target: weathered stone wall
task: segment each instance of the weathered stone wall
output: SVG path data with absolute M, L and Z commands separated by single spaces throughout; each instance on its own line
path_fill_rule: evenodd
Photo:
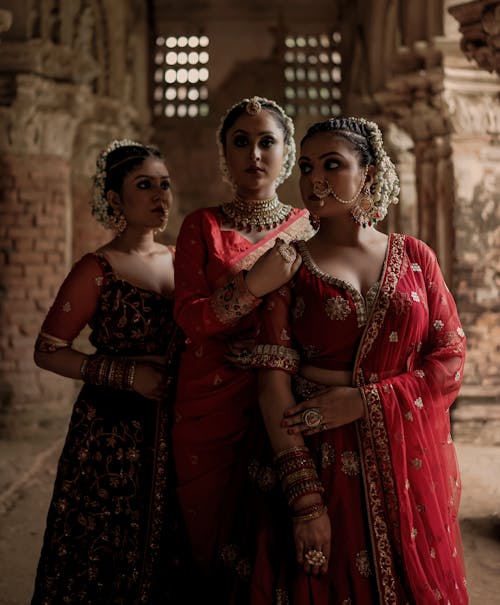
M 64 236 L 68 228 L 68 207 L 71 202 L 69 163 L 63 159 L 4 155 L 0 167 L 2 190 L 0 200 L 0 248 L 2 259 L 0 278 L 0 314 L 2 323 L 0 339 L 0 392 L 2 400 L 0 428 L 7 433 L 14 423 L 18 430 L 26 431 L 35 426 L 50 421 L 50 415 L 57 412 L 59 400 L 67 400 L 74 387 L 70 381 L 38 371 L 33 362 L 34 338 L 67 270 L 69 257 Z
M 73 261 L 84 253 L 100 245 L 111 236 L 95 223 L 88 210 L 90 179 L 98 152 L 113 139 L 126 137 L 147 140 L 150 115 L 148 104 L 148 17 L 146 4 L 132 0 L 122 3 L 122 10 L 116 13 L 116 2 L 90 2 L 76 1 L 55 4 L 43 0 L 32 6 L 32 10 L 23 10 L 24 3 L 6 2 L 12 21 L 10 30 L 0 13 L 0 126 L 0 348 L 0 435 L 25 435 L 66 414 L 75 389 L 74 382 L 37 368 L 33 361 L 33 348 L 41 323 Z

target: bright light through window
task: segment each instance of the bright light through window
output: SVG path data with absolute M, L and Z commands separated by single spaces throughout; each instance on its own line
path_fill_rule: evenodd
M 341 111 L 340 103 L 341 95 L 341 56 L 339 51 L 340 33 L 327 34 L 287 36 L 285 40 L 284 67 L 286 110 L 290 115 L 295 115 L 305 113 L 315 116 L 328 117 L 339 115 Z
M 154 80 L 154 110 L 155 116 L 159 116 L 186 118 L 202 117 L 207 116 L 209 112 L 207 83 L 209 78 L 209 54 L 208 50 L 209 40 L 206 35 L 176 36 L 158 37 L 156 41 Z

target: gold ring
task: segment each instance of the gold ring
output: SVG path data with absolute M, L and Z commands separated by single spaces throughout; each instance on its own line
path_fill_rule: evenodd
M 289 263 L 293 263 L 297 257 L 297 253 L 295 249 L 291 246 L 285 243 L 279 245 L 277 249 L 279 253 L 285 262 Z
M 326 557 L 322 551 L 314 549 L 309 549 L 305 554 L 305 560 L 310 566 L 318 567 L 322 565 L 327 561 Z
M 323 420 L 322 414 L 318 408 L 310 408 L 302 412 L 301 418 L 303 423 L 310 429 L 316 428 L 322 424 Z

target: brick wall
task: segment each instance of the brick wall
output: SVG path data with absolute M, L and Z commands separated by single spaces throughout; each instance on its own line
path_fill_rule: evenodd
M 68 227 L 67 209 L 70 196 L 68 163 L 60 159 L 24 156 L 4 155 L 0 165 L 0 433 L 9 434 L 26 433 L 50 421 L 55 416 L 66 413 L 62 402 L 68 402 L 74 390 L 73 382 L 38 369 L 33 362 L 33 345 L 43 319 L 68 269 L 67 231 Z

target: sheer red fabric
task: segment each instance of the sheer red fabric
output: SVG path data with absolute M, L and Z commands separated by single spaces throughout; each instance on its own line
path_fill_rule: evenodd
M 301 362 L 341 370 L 334 358 L 338 354 L 343 364 L 349 356 L 354 386 L 359 386 L 366 404 L 366 417 L 358 422 L 320 433 L 307 440 L 325 487 L 325 498 L 332 523 L 332 561 L 327 576 L 312 581 L 294 567 L 292 557 L 281 556 L 292 580 L 277 585 L 291 602 L 339 605 L 346 603 L 417 603 L 423 605 L 440 602 L 461 605 L 468 602 L 457 512 L 460 498 L 460 478 L 450 431 L 449 409 L 460 389 L 465 355 L 465 338 L 452 297 L 445 284 L 434 254 L 425 244 L 409 236 L 390 235 L 382 276 L 371 303 L 345 283 L 320 272 L 308 255 L 306 244 L 302 246 L 304 262 L 291 285 L 270 295 L 261 308 L 261 332 L 256 350 L 255 365 L 267 368 L 277 368 L 296 374 Z M 253 582 L 263 593 L 262 579 L 277 583 L 270 570 L 280 567 L 263 552 L 256 551 Z M 300 402 L 322 386 L 295 378 L 295 397 Z M 264 531 L 274 533 L 279 522 L 270 523 Z M 267 536 L 261 543 L 272 544 L 275 538 Z M 255 597 L 251 604 L 269 603 Z M 376 582 L 366 585 L 371 576 Z
M 70 343 L 74 340 L 95 314 L 98 304 L 105 277 L 105 271 L 97 255 L 89 253 L 76 262 L 61 286 L 55 299 L 42 325 L 41 331 L 55 337 Z
M 312 232 L 306 211 L 295 209 L 288 220 L 254 245 L 238 232 L 223 229 L 221 213 L 217 207 L 197 210 L 186 218 L 181 228 L 177 242 L 176 264 L 175 319 L 186 334 L 186 346 L 181 358 L 175 407 L 176 421 L 173 430 L 173 446 L 179 485 L 179 496 L 194 552 L 202 568 L 207 571 L 218 558 L 217 547 L 225 502 L 229 496 L 238 448 L 252 416 L 257 411 L 256 372 L 235 366 L 229 359 L 233 344 L 248 341 L 249 347 L 255 336 L 255 310 L 261 302 L 245 288 L 244 274 L 264 252 L 273 246 L 276 236 L 288 241 L 311 236 Z

